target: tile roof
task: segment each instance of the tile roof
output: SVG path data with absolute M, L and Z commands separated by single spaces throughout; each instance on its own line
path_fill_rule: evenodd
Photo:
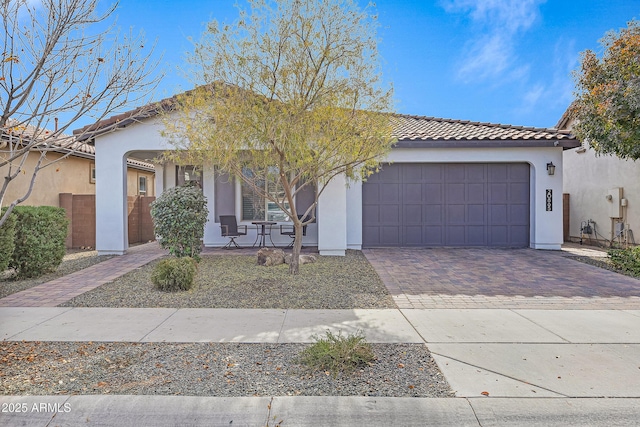
M 34 138 L 51 144 L 52 151 L 66 153 L 71 152 L 71 155 L 88 158 L 95 158 L 95 147 L 85 142 L 78 141 L 73 135 L 61 134 L 54 136 L 54 132 L 44 129 L 39 129 L 30 125 L 20 125 L 18 121 L 10 118 L 5 127 L 1 128 L 1 136 L 4 138 L 9 135 L 26 140 L 30 140 Z M 149 163 L 130 158 L 127 159 L 127 165 L 138 169 L 154 170 L 154 165 Z M 0 151 L 2 146 L 0 143 Z
M 575 99 L 567 108 L 559 120 L 555 127 L 559 129 L 566 130 L 571 130 L 573 122 L 575 118 L 575 114 L 577 106 L 577 102 Z
M 400 141 L 465 141 L 476 140 L 480 141 L 503 140 L 515 141 L 520 140 L 572 140 L 576 138 L 568 131 L 563 131 L 553 128 L 540 128 L 488 123 L 409 115 L 393 115 L 394 136 Z
M 492 141 L 548 142 L 563 141 L 562 146 L 573 146 L 579 144 L 570 131 L 547 128 L 528 127 L 489 123 L 411 115 L 393 114 L 391 119 L 393 123 L 393 136 L 400 141 L 428 142 L 483 141 L 483 146 L 490 146 Z M 170 109 L 175 101 L 175 97 L 164 99 L 157 103 L 138 108 L 106 119 L 92 125 L 74 131 L 78 138 L 85 140 L 116 129 L 125 127 L 134 122 L 155 116 L 162 110 Z

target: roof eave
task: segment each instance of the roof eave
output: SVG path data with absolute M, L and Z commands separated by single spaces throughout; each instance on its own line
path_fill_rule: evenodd
M 517 140 L 498 140 L 494 139 L 490 140 L 486 139 L 480 140 L 435 140 L 431 139 L 419 140 L 414 140 L 404 139 L 397 142 L 393 148 L 512 148 L 561 147 L 565 149 L 575 148 L 581 145 L 579 141 L 574 139 L 539 139 Z

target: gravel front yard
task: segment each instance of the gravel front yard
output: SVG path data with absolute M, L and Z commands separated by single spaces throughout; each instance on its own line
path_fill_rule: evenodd
M 96 289 L 81 295 L 61 305 L 71 307 L 123 307 L 218 308 L 258 308 L 313 309 L 388 308 L 396 308 L 392 298 L 374 270 L 360 251 L 348 251 L 346 257 L 319 257 L 316 263 L 301 265 L 301 275 L 289 275 L 287 265 L 268 267 L 256 265 L 256 255 L 205 255 L 198 266 L 195 288 L 187 292 L 168 293 L 157 290 L 150 280 L 152 270 L 157 261 L 140 268 Z
M 0 394 L 12 395 L 106 394 L 155 395 L 236 396 L 324 396 L 386 396 L 409 397 L 452 397 L 451 390 L 423 344 L 371 344 L 378 359 L 370 365 L 349 375 L 335 378 L 323 372 L 309 373 L 294 361 L 306 344 L 166 343 L 84 343 L 62 342 L 0 342 Z
M 18 395 L 98 394 L 194 395 L 201 396 L 268 396 L 303 395 L 429 397 L 453 396 L 450 388 L 425 346 L 420 344 L 371 344 L 376 358 L 371 365 L 336 378 L 324 372 L 309 372 L 297 363 L 297 357 L 308 344 L 159 343 L 26 342 L 0 342 L 0 394 Z M 205 255 L 199 264 L 196 287 L 189 292 L 167 293 L 156 290 L 149 278 L 155 262 L 140 268 L 94 290 L 79 296 L 63 305 L 77 307 L 310 308 L 337 309 L 364 308 L 396 308 L 392 298 L 367 260 L 360 251 L 348 251 L 347 257 L 319 257 L 317 263 L 301 265 L 301 275 L 291 276 L 286 265 L 267 267 L 257 266 L 255 255 Z
M 0 342 L 0 395 L 121 394 L 222 396 L 269 396 L 302 395 L 428 397 L 445 397 L 454 395 L 424 344 L 371 344 L 377 360 L 352 374 L 333 377 L 326 372 L 308 372 L 295 361 L 307 344 L 166 343 L 21 342 Z M 317 263 L 303 265 L 299 276 L 289 275 L 287 266 L 263 267 L 255 265 L 255 255 L 205 255 L 198 267 L 196 288 L 185 293 L 166 293 L 156 290 L 150 280 L 154 262 L 63 304 L 75 307 L 115 307 L 306 308 L 339 309 L 362 308 L 396 308 L 390 295 L 362 253 L 349 250 L 346 257 L 320 257 Z M 0 280 L 0 295 L 4 296 L 105 260 L 92 252 L 70 253 L 58 271 L 40 279 L 28 281 Z M 586 257 L 571 257 L 580 261 L 610 269 L 608 260 Z

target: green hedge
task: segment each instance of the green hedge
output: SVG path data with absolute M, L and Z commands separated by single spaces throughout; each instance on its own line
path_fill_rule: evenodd
M 14 251 L 15 243 L 16 224 L 15 215 L 10 215 L 2 226 L 0 226 L 0 273 L 6 270 L 10 263 Z M 4 213 L 7 208 L 3 208 L 0 212 L 0 218 Z
M 16 206 L 12 213 L 16 220 L 15 248 L 9 266 L 14 268 L 18 278 L 37 277 L 54 270 L 60 265 L 65 254 L 65 243 L 68 231 L 68 221 L 64 209 L 50 206 L 35 207 L 31 206 Z

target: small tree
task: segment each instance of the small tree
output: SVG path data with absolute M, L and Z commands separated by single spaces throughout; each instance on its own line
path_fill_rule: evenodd
M 165 154 L 179 162 L 195 164 L 211 163 L 220 171 L 242 180 L 260 200 L 269 200 L 290 218 L 296 232 L 290 271 L 298 274 L 303 225 L 315 220 L 315 209 L 320 196 L 331 179 L 342 173 L 353 180 L 365 177 L 377 168 L 380 159 L 389 152 L 392 144 L 390 116 L 386 114 L 392 110 L 392 90 L 382 86 L 377 48 L 375 16 L 363 11 L 351 0 L 318 1 L 314 0 L 250 0 L 251 11 L 241 10 L 239 19 L 232 25 L 221 25 L 213 21 L 189 58 L 196 71 L 197 83 L 204 84 L 178 98 L 176 110 L 165 118 L 166 135 L 179 151 Z M 314 201 L 305 212 L 299 212 L 294 201 L 297 194 L 313 187 Z
M 600 42 L 605 49 L 601 59 L 591 49 L 581 53 L 581 68 L 573 74 L 576 80 L 577 98 L 574 109 L 576 124 L 572 129 L 580 139 L 587 141 L 597 154 L 613 154 L 619 157 L 636 160 L 640 158 L 640 22 L 632 21 L 618 33 L 612 31 L 607 33 Z
M 8 207 L 0 218 L 0 226 L 4 223 L 15 206 L 23 202 L 30 196 L 39 171 L 61 160 L 77 149 L 77 139 L 64 134 L 82 119 L 90 118 L 98 121 L 141 100 L 158 82 L 159 77 L 149 78 L 155 67 L 150 58 L 152 51 L 142 54 L 145 44 L 142 37 L 129 35 L 120 38 L 111 27 L 96 30 L 114 14 L 117 4 L 112 5 L 103 13 L 98 13 L 98 0 L 5 0 L 0 3 L 3 39 L 0 43 L 0 171 L 4 178 L 0 183 L 0 204 Z M 3 200 L 11 183 L 24 174 L 30 177 L 27 191 L 13 200 Z M 33 170 L 25 168 L 27 156 L 36 152 L 37 160 Z M 46 156 L 52 151 L 66 153 L 63 157 Z
M 164 191 L 151 205 L 151 216 L 153 220 L 155 234 L 159 236 L 161 246 L 169 250 L 171 254 L 177 257 L 191 257 L 198 260 L 201 249 L 201 240 L 204 234 L 204 227 L 208 217 L 207 201 L 199 187 L 193 185 L 174 187 Z

